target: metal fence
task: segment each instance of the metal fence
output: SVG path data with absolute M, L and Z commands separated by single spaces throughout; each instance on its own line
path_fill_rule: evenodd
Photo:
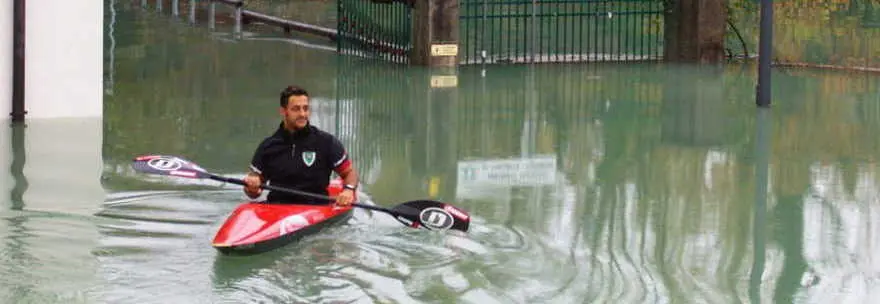
M 337 47 L 341 54 L 378 58 L 389 61 L 407 63 L 409 51 L 412 47 L 411 43 L 412 21 L 412 1 L 400 0 L 338 0 L 337 15 L 337 28 L 338 32 Z
M 664 0 L 460 0 L 460 60 L 461 64 L 544 62 L 656 60 L 662 57 L 662 44 Z M 412 0 L 386 0 L 380 1 L 350 0 L 338 0 L 338 47 L 341 53 L 375 57 L 396 62 L 407 62 L 412 45 Z
M 548 62 L 642 60 L 659 59 L 662 55 L 662 24 L 664 0 L 460 0 L 461 63 Z

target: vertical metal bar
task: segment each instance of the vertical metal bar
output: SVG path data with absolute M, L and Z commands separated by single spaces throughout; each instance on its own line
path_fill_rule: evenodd
M 611 27 L 610 22 L 610 18 L 608 18 L 609 6 L 609 0 L 603 0 L 603 6 L 605 10 L 605 17 L 603 17 L 603 22 L 602 26 L 603 30 L 600 38 L 602 41 L 602 50 L 603 56 L 608 56 L 606 55 L 610 53 L 609 46 L 611 42 L 608 37 L 610 36 L 609 29 Z M 613 30 L 610 31 L 613 32 Z
M 575 5 L 579 7 L 578 12 L 578 32 L 577 36 L 578 42 L 578 59 L 583 61 L 584 49 L 584 44 L 586 40 L 584 28 L 584 19 L 591 17 L 585 9 L 589 5 L 585 2 L 580 2 Z
M 536 20 L 538 28 L 538 33 L 535 38 L 538 40 L 538 62 L 542 62 L 546 60 L 545 59 L 546 50 L 544 49 L 546 36 L 545 29 L 545 24 L 544 15 L 546 14 L 544 5 L 539 1 L 535 1 L 538 6 L 538 11 Z
M 645 27 L 645 19 L 651 15 L 648 13 L 645 14 L 640 16 L 637 27 L 639 35 L 637 43 L 638 53 L 644 58 L 645 38 L 646 34 Z M 653 10 L 645 10 L 647 13 Z
M 609 11 L 611 14 L 609 20 L 611 24 L 612 31 L 611 36 L 611 41 L 610 45 L 611 49 L 611 54 L 616 55 L 613 57 L 618 57 L 619 53 L 621 32 L 619 18 L 616 4 L 612 2 L 609 6 Z
M 574 28 L 572 25 L 572 21 L 574 21 L 574 3 L 566 3 L 562 12 L 563 14 L 567 14 L 567 16 L 561 18 L 565 23 L 561 26 L 565 32 L 564 38 L 565 36 L 564 42 L 565 48 L 563 48 L 566 60 L 574 59 L 573 56 L 572 46 L 574 45 Z
M 511 1 L 503 1 L 507 3 L 498 4 L 500 21 L 499 34 L 499 39 L 501 51 L 504 52 L 506 58 L 515 63 L 515 49 L 512 45 L 516 43 L 512 43 L 515 35 L 511 27 L 512 19 L 510 15 L 512 6 Z
M 13 122 L 20 122 L 24 120 L 26 114 L 25 105 L 25 61 L 26 23 L 26 0 L 13 0 L 13 53 L 12 84 L 12 107 L 10 115 Z
M 621 51 L 621 47 L 623 40 L 623 31 L 622 27 L 623 23 L 621 19 L 626 17 L 620 15 L 620 3 L 616 3 L 616 4 L 612 6 L 613 16 L 612 21 L 614 22 L 612 23 L 615 29 L 613 37 L 614 37 L 614 47 L 613 49 L 616 56 L 619 60 Z
M 172 4 L 171 2 L 172 8 L 172 15 L 174 16 L 178 16 L 179 14 L 179 0 L 172 0 Z
M 629 60 L 630 47 L 630 43 L 632 27 L 632 20 L 634 15 L 631 12 L 631 6 L 627 3 L 621 3 L 622 7 L 622 13 L 624 18 L 626 18 L 623 23 L 623 39 L 622 44 L 621 53 L 625 60 Z
M 482 0 L 481 13 L 481 18 L 479 34 L 477 37 L 475 34 L 475 40 L 480 42 L 480 49 L 481 63 L 485 63 L 487 59 L 488 55 L 484 37 L 486 36 L 487 16 L 488 7 L 487 6 L 487 0 Z
M 592 43 L 590 46 L 590 51 L 593 55 L 594 61 L 602 51 L 599 40 L 600 34 L 599 29 L 600 21 L 604 19 L 599 9 L 599 5 L 598 2 L 592 4 L 593 10 L 593 25 L 591 33 Z
M 156 0 L 156 8 L 159 12 L 163 11 L 163 1 L 165 0 Z
M 497 57 L 498 54 L 496 46 L 496 35 L 498 31 L 498 27 L 497 24 L 498 20 L 497 15 L 498 15 L 497 10 L 497 6 L 494 2 L 490 7 L 490 16 L 491 20 L 490 31 L 490 42 L 489 51 L 493 56 Z M 498 1 L 494 0 L 492 1 Z
M 207 0 L 210 1 L 209 8 L 208 19 L 209 17 L 209 29 L 215 29 L 216 25 L 216 19 L 215 15 L 216 9 L 216 3 L 212 0 Z
M 463 53 L 460 52 L 459 62 L 468 62 L 473 53 L 473 45 L 471 45 L 469 40 L 471 21 L 470 17 L 472 16 L 471 11 L 471 3 L 466 0 L 459 1 L 464 8 L 460 8 L 459 19 L 459 41 L 460 49 L 463 50 Z
M 538 36 L 537 29 L 537 0 L 532 0 L 531 5 L 531 13 L 529 31 L 530 32 L 529 37 L 530 42 L 529 58 L 528 62 L 535 62 L 535 56 L 537 52 L 537 41 L 536 37 Z
M 189 3 L 189 22 L 194 24 L 196 21 L 196 0 L 190 0 Z
M 773 13 L 772 1 L 768 0 L 761 0 L 760 19 L 759 63 L 757 95 L 756 103 L 758 107 L 769 107 L 771 94 L 770 63 L 772 55 Z
M 384 40 L 385 24 L 382 22 L 387 22 L 387 16 L 385 16 L 385 10 L 382 4 L 375 3 L 371 5 L 373 9 L 371 17 L 376 18 L 374 22 L 374 42 L 378 48 L 377 51 L 378 51 L 377 55 L 378 59 L 383 60 L 387 58 L 385 53 L 381 47 L 382 47 L 385 42 Z
M 146 8 L 147 6 L 147 0 L 142 0 L 140 1 L 141 5 L 142 8 Z
M 236 35 L 241 34 L 242 28 L 242 19 L 243 1 L 239 1 L 236 5 L 234 14 L 235 20 L 234 32 Z
M 550 36 L 553 38 L 553 49 L 552 51 L 554 55 L 554 60 L 557 61 L 559 60 L 560 46 L 560 24 L 563 17 L 559 16 L 561 3 L 557 2 L 553 3 L 554 15 L 552 19 L 555 24 L 555 30 L 553 35 Z M 562 41 L 564 42 L 564 38 Z
M 339 54 L 341 51 L 342 39 L 343 41 L 345 33 L 344 30 L 344 24 L 347 23 L 347 19 L 342 9 L 343 5 L 343 0 L 338 0 L 336 7 L 336 12 L 338 20 L 336 24 L 337 33 L 336 46 L 336 50 Z M 337 60 L 337 64 L 342 61 Z
M 519 56 L 524 62 L 528 57 L 528 53 L 529 45 L 528 41 L 529 37 L 528 22 L 528 3 L 524 2 L 519 2 L 516 12 L 518 15 L 519 27 L 518 25 L 520 42 L 519 44 L 521 50 Z

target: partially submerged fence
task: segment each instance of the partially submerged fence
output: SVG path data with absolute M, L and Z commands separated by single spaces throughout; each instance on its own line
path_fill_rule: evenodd
M 460 39 L 462 63 L 529 62 L 614 61 L 650 60 L 659 59 L 662 54 L 662 36 L 663 0 L 459 0 L 460 6 Z
M 337 49 L 340 53 L 348 55 L 358 55 L 382 58 L 388 61 L 397 62 L 408 62 L 408 54 L 412 47 L 412 20 L 413 0 L 406 1 L 394 0 L 377 1 L 363 0 L 337 0 L 337 30 L 339 34 L 337 41 Z
M 299 31 L 326 37 L 335 43 L 336 50 L 341 54 L 374 57 L 393 62 L 433 65 L 430 57 L 443 56 L 452 57 L 455 64 L 523 63 L 603 61 L 638 61 L 662 59 L 664 50 L 664 12 L 669 0 L 423 0 L 337 0 L 337 25 L 335 29 L 322 27 L 284 19 L 244 9 L 245 0 L 139 0 L 144 6 L 150 1 L 160 8 L 167 4 L 176 15 L 180 5 L 187 8 L 194 23 L 197 5 L 206 4 L 212 29 L 216 16 L 232 18 L 235 33 L 241 33 L 242 23 L 255 22 L 277 26 L 286 32 Z M 437 32 L 456 31 L 446 35 L 448 42 L 436 41 Z M 220 12 L 214 8 L 216 3 L 228 4 L 233 9 Z M 446 5 L 450 1 L 459 5 Z

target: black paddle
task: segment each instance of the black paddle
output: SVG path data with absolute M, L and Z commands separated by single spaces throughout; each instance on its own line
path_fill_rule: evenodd
M 384 212 L 394 216 L 397 220 L 406 225 L 415 228 L 423 227 L 432 230 L 445 230 L 449 229 L 467 232 L 469 228 L 470 217 L 468 213 L 456 207 L 446 203 L 430 200 L 417 200 L 403 203 L 389 209 L 383 207 L 353 203 L 352 206 L 371 210 Z M 145 173 L 197 179 L 208 179 L 236 184 L 244 186 L 245 182 L 241 179 L 225 177 L 212 174 L 194 163 L 179 157 L 164 155 L 148 155 L 136 157 L 132 164 L 134 170 Z M 333 197 L 264 184 L 260 188 L 271 190 L 307 196 L 319 199 L 334 201 Z

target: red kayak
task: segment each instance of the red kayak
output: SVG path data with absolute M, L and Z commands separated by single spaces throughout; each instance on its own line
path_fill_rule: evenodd
M 352 207 L 338 207 L 331 205 L 268 204 L 259 202 L 248 202 L 240 205 L 231 213 L 217 232 L 213 241 L 213 247 L 225 254 L 240 255 L 262 253 L 288 244 L 336 223 L 347 219 L 351 214 Z M 342 189 L 342 182 L 339 178 L 331 181 L 328 190 L 330 196 L 336 196 Z

